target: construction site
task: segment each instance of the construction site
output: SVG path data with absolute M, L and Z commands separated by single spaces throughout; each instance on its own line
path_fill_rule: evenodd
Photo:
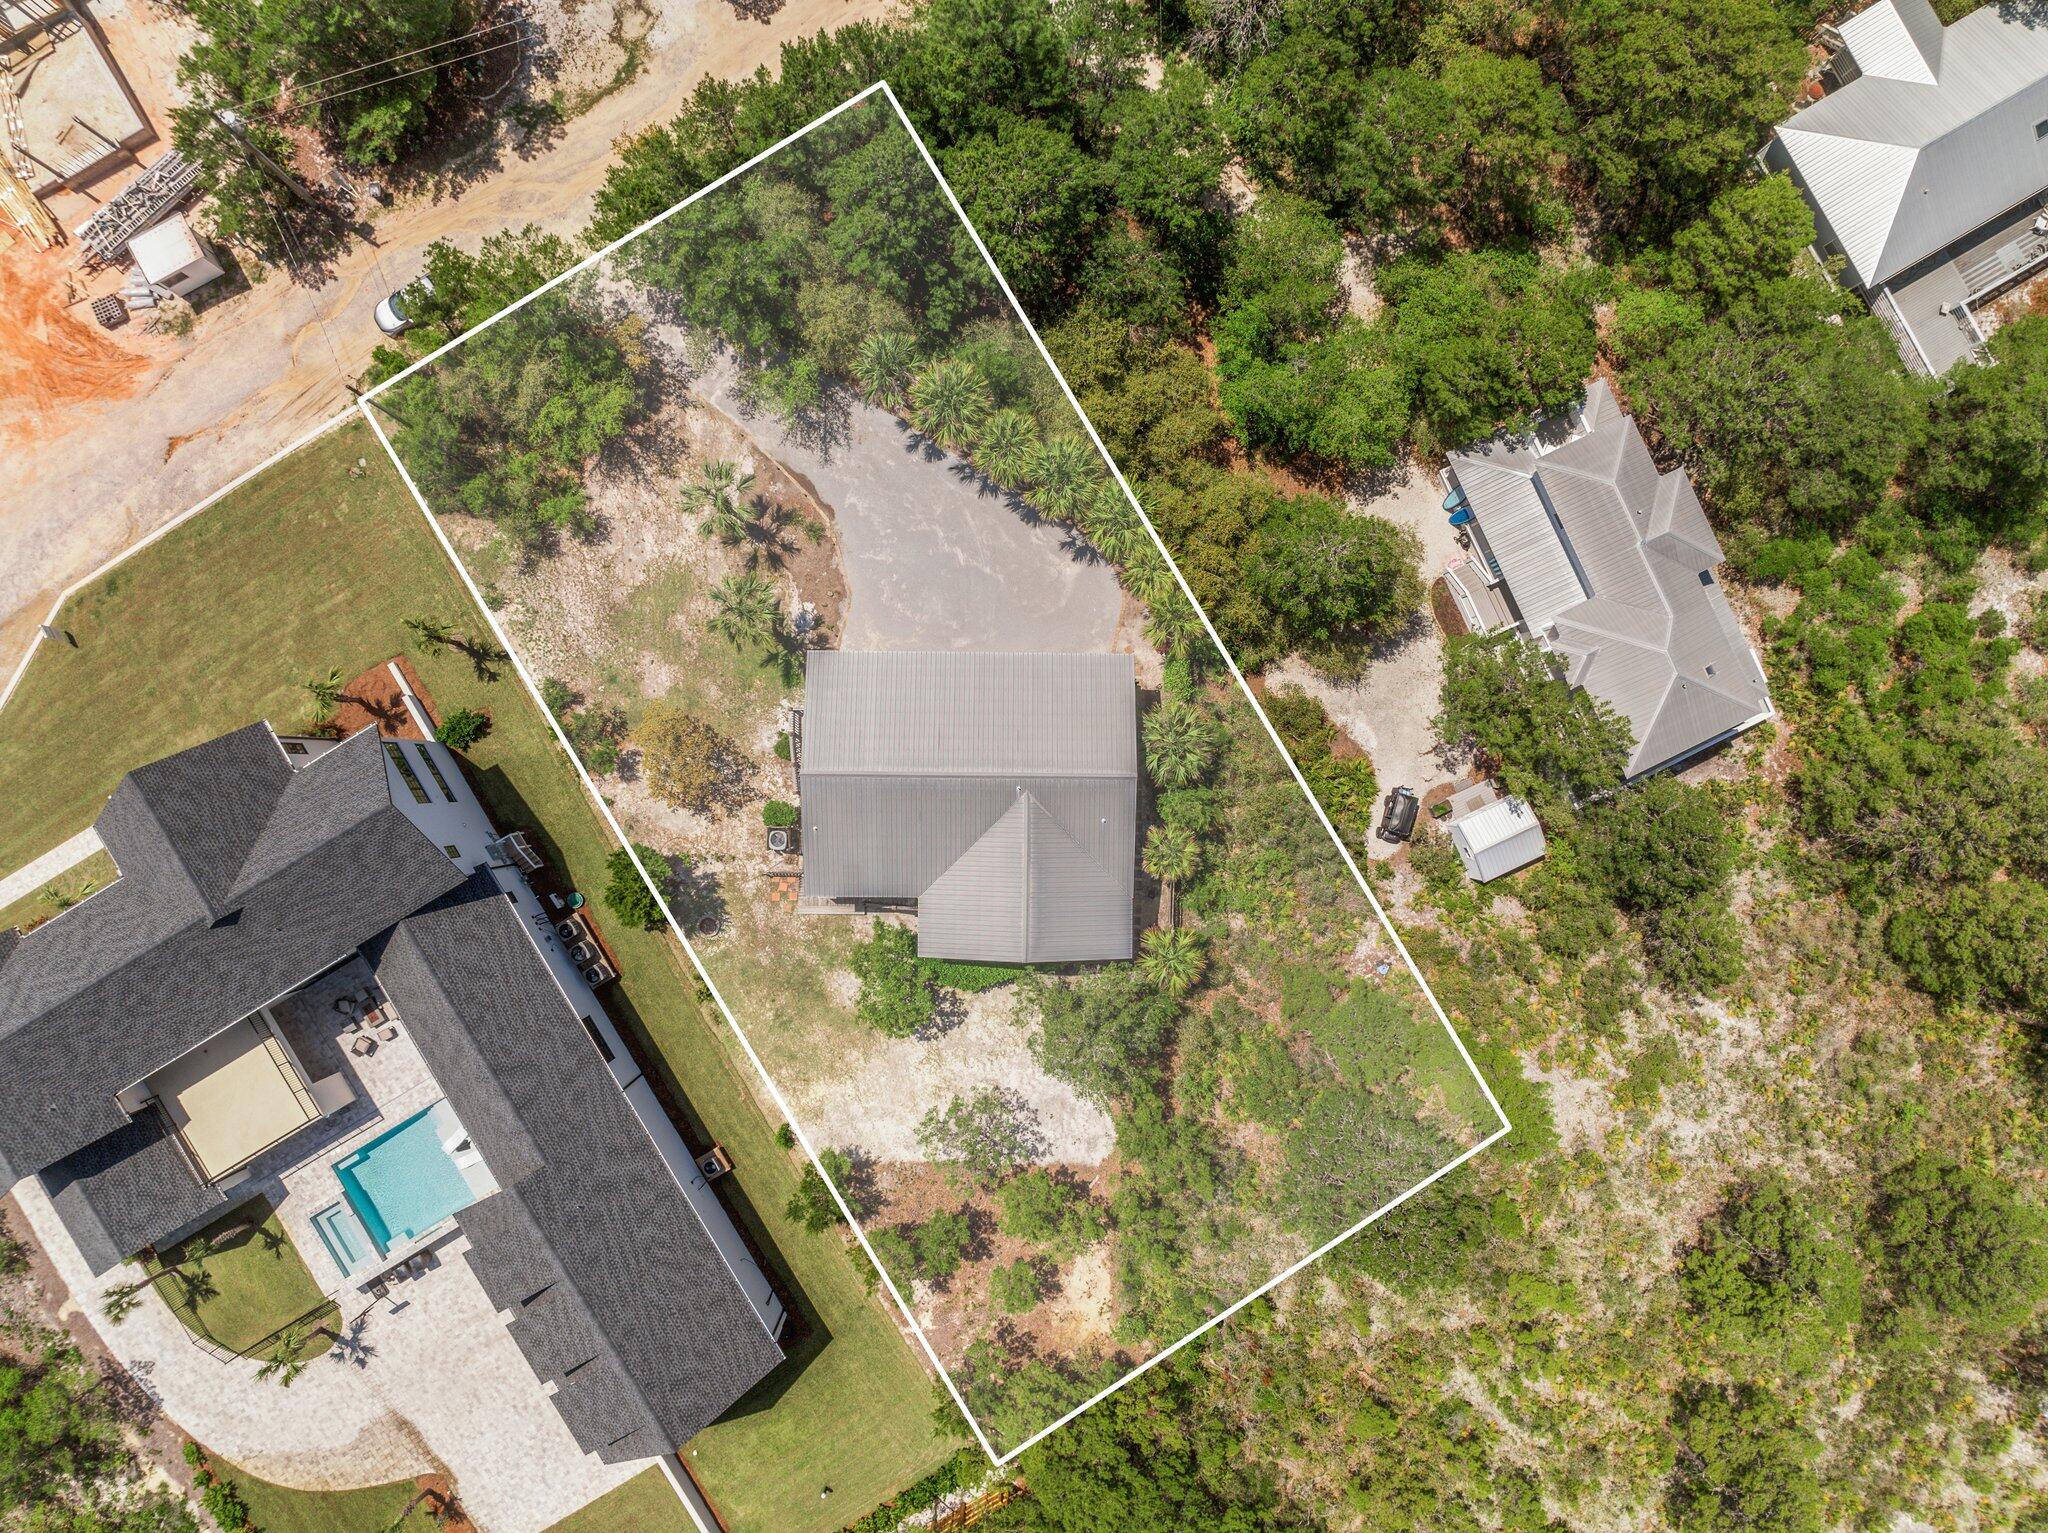
M 175 302 L 192 300 L 231 268 L 182 214 L 195 192 L 196 170 L 169 147 L 166 121 L 175 61 L 186 35 L 180 19 L 144 8 L 139 0 L 114 0 L 96 15 L 83 0 L 0 0 L 0 293 L 10 316 L 10 338 L 0 346 L 0 378 L 11 411 L 43 412 L 120 387 L 141 370 L 165 327 L 138 326 L 117 340 L 113 334 Z

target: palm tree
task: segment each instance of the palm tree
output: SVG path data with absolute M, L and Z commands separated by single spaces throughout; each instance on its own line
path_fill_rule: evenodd
M 1203 626 L 1195 608 L 1175 591 L 1164 600 L 1150 605 L 1147 632 L 1154 644 L 1165 654 L 1182 654 L 1205 637 Z
M 905 403 L 907 387 L 915 361 L 915 342 L 911 335 L 898 331 L 884 331 L 867 336 L 858 348 L 852 366 L 852 372 L 864 395 L 870 402 L 891 410 L 901 409 Z
M 1184 995 L 1198 983 L 1206 967 L 1205 943 L 1201 935 L 1192 929 L 1155 928 L 1144 933 L 1137 968 L 1143 978 L 1168 995 L 1177 998 Z
M 963 451 L 971 445 L 992 407 L 989 385 L 975 364 L 962 358 L 934 362 L 911 384 L 910 393 L 913 416 L 917 427 L 949 450 Z
M 1192 833 L 1185 826 L 1161 825 L 1153 828 L 1148 835 L 1144 849 L 1143 862 L 1147 872 L 1161 881 L 1161 924 L 1169 929 L 1176 925 L 1175 895 L 1178 886 L 1192 878 L 1199 869 L 1201 858 L 1200 847 Z
M 1141 519 L 1119 487 L 1112 482 L 1103 482 L 1087 500 L 1079 518 L 1082 529 L 1096 549 L 1106 558 L 1119 565 L 1127 564 L 1141 548 L 1150 549 L 1152 544 Z
M 1068 432 L 1044 440 L 1033 457 L 1030 473 L 1037 486 L 1033 497 L 1042 510 L 1062 520 L 1076 521 L 1102 477 L 1099 460 L 1087 441 Z
M 1208 773 L 1217 745 L 1214 725 L 1198 705 L 1183 699 L 1169 697 L 1145 716 L 1141 729 L 1148 773 L 1156 784 L 1168 789 L 1194 786 Z
M 1169 566 L 1153 547 L 1141 544 L 1124 564 L 1123 583 L 1131 593 L 1155 611 L 1166 602 L 1179 596 L 1179 587 Z
M 699 529 L 704 536 L 716 536 L 728 546 L 737 545 L 750 537 L 756 515 L 746 501 L 754 482 L 752 471 L 741 472 L 730 460 L 714 460 L 703 465 L 696 481 L 684 489 L 681 499 L 685 508 L 703 514 Z
M 975 451 L 975 462 L 990 479 L 1008 488 L 1022 489 L 1028 486 L 1030 466 L 1038 446 L 1037 429 L 1028 413 L 1015 409 L 1001 409 L 990 416 L 983 427 Z
M 123 1283 L 109 1290 L 102 1298 L 102 1311 L 108 1322 L 118 1324 L 139 1305 L 141 1295 L 166 1278 L 174 1275 L 179 1278 L 184 1301 L 188 1306 L 202 1303 L 217 1296 L 218 1288 L 213 1276 L 203 1267 L 194 1268 L 192 1264 L 219 1250 L 223 1242 L 219 1236 L 195 1239 L 179 1261 L 162 1265 L 147 1277 Z
M 436 617 L 425 615 L 416 615 L 403 618 L 403 626 L 412 634 L 415 647 L 421 654 L 428 654 L 440 646 L 455 644 L 456 638 L 452 625 Z
M 256 1376 L 259 1380 L 276 1379 L 280 1386 L 287 1389 L 308 1366 L 303 1354 L 316 1331 L 309 1321 L 302 1319 L 291 1324 L 280 1333 L 269 1356 L 258 1369 Z
M 303 684 L 318 718 L 324 719 L 333 712 L 343 698 L 346 679 L 338 668 L 333 668 L 324 676 L 309 677 Z
M 761 574 L 750 572 L 726 577 L 713 589 L 712 598 L 715 610 L 709 624 L 712 631 L 727 639 L 737 651 L 755 648 L 771 652 L 779 643 L 782 625 L 780 603 L 772 584 Z

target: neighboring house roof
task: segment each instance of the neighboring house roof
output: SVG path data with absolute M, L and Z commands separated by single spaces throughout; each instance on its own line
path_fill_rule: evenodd
M 920 953 L 985 961 L 1052 962 L 1131 957 L 1138 757 L 1134 662 L 1121 655 L 817 651 L 808 660 L 800 760 L 805 897 L 918 900 Z
M 223 1194 L 194 1175 L 165 1115 L 153 1103 L 124 1125 L 40 1172 L 40 1178 L 52 1203 L 94 1274 L 107 1273 L 140 1248 L 165 1242 L 174 1233 L 205 1223 L 229 1207 Z
M 463 875 L 391 802 L 380 739 L 367 729 L 295 772 L 268 727 L 258 723 L 138 769 L 122 779 L 96 825 L 121 875 L 107 889 L 0 950 L 0 1173 L 8 1181 L 45 1167 L 130 1125 L 116 1094 L 352 951 L 375 934 L 462 882 Z
M 1878 0 L 1838 28 L 1861 75 L 1778 126 L 1770 159 L 1789 165 L 1842 249 L 1857 285 L 1874 288 L 2048 187 L 2048 139 L 2037 126 L 2048 121 L 2048 9 L 2016 4 L 1987 4 L 1944 29 L 1926 0 Z
M 1603 379 L 1588 387 L 1580 435 L 1549 449 L 1523 438 L 1506 438 L 1450 455 L 1450 465 L 1528 635 L 1563 660 L 1567 680 L 1612 705 L 1635 733 L 1628 773 L 1633 776 L 1680 758 L 1769 714 L 1766 679 L 1712 573 L 1724 557 L 1689 481 L 1681 471 L 1660 475 L 1630 415 L 1620 409 Z
M 611 1462 L 668 1453 L 736 1403 L 783 1355 L 581 1025 L 515 907 L 484 870 L 467 876 L 394 805 L 380 737 L 370 728 L 294 769 L 266 725 L 253 726 L 139 769 L 124 778 L 97 824 L 121 874 L 111 887 L 23 938 L 0 937 L 0 1138 L 8 1181 L 35 1172 L 94 1272 L 205 1222 L 228 1202 L 194 1173 L 162 1112 L 152 1103 L 130 1118 L 115 1095 L 351 953 L 362 950 L 434 1076 L 482 1151 L 500 1190 L 457 1215 L 479 1281 L 512 1319 L 511 1332 L 580 1444 Z
M 1541 858 L 1547 849 L 1542 829 L 1533 811 L 1520 798 L 1502 798 L 1452 821 L 1449 835 L 1471 879 L 1483 883 L 1501 877 Z
M 455 1216 L 471 1244 L 467 1260 L 497 1307 L 511 1312 L 510 1332 L 583 1448 L 612 1462 L 665 1454 L 719 1417 L 784 1356 L 734 1281 L 710 1235 L 580 1027 L 512 904 L 483 871 L 457 891 L 404 921 L 366 950 L 382 986 L 502 1189 Z

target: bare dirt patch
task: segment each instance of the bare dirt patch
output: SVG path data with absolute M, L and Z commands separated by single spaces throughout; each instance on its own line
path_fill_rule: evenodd
M 795 1083 L 793 1102 L 815 1142 L 861 1150 L 877 1162 L 921 1160 L 915 1129 L 927 1112 L 991 1084 L 1016 1092 L 1029 1112 L 1045 1146 L 1039 1162 L 1092 1166 L 1109 1159 L 1116 1136 L 1109 1115 L 1066 1083 L 1047 1074 L 1030 1054 L 1024 1030 L 1015 1023 L 1015 987 L 1006 986 L 964 999 L 962 1021 L 933 1039 L 892 1039 L 879 1034 L 859 1058 L 841 1060 L 826 1079 L 811 1077 Z M 852 975 L 842 970 L 830 977 L 837 993 L 844 994 Z

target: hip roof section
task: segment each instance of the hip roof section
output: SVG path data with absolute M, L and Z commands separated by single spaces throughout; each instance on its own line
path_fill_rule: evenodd
M 2036 130 L 2048 117 L 2048 8 L 2017 4 L 1987 4 L 1944 29 L 1926 0 L 1879 0 L 1840 26 L 1860 76 L 1778 126 L 1776 145 L 1839 242 L 1858 284 L 1873 288 L 2048 188 L 2048 138 Z
M 377 732 L 369 728 L 295 770 L 267 726 L 258 723 L 138 769 L 123 779 L 96 825 L 121 875 L 105 891 L 0 949 L 0 1170 L 17 1176 L 42 1169 L 129 1123 L 115 1096 L 462 882 L 463 874 L 393 804 Z
M 1628 769 L 1634 776 L 1697 750 L 1769 712 L 1766 679 L 1713 574 L 1724 556 L 1692 486 L 1683 472 L 1660 474 L 1630 415 L 1620 409 L 1604 379 L 1587 390 L 1580 434 L 1553 448 L 1514 438 L 1450 456 L 1451 467 L 1488 547 L 1496 550 L 1505 583 L 1529 635 L 1563 660 L 1567 680 L 1613 706 L 1630 723 L 1635 742 Z M 1570 569 L 1575 598 L 1550 573 L 1560 566 Z M 1535 569 L 1534 598 L 1525 600 L 1522 570 Z
M 846 775 L 977 777 L 1135 777 L 1138 765 L 1133 702 L 1133 660 L 1123 655 L 884 651 L 816 651 L 807 660 L 802 770 L 807 777 Z
M 1126 655 L 820 651 L 809 657 L 799 774 L 803 835 L 802 893 L 808 898 L 918 901 L 918 950 L 925 955 L 995 962 L 1072 962 L 1132 956 L 1138 756 L 1134 666 Z

